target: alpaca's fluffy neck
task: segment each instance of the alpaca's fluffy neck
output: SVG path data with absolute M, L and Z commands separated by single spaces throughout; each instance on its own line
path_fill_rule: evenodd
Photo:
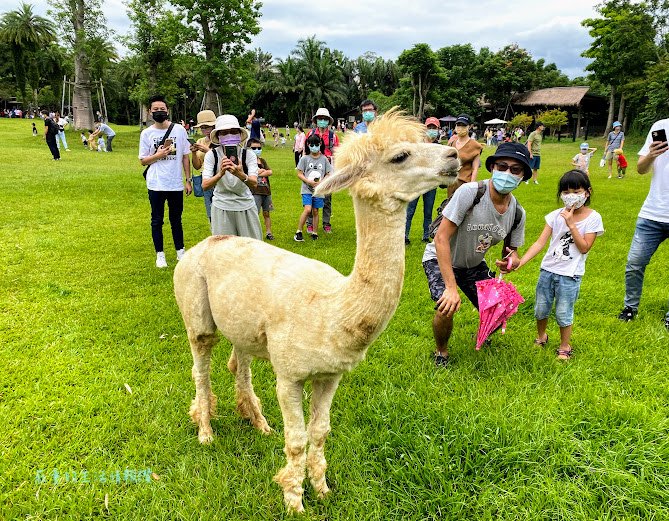
M 367 331 L 370 343 L 382 331 L 396 309 L 401 293 L 404 275 L 405 260 L 404 232 L 406 220 L 406 211 L 404 206 L 390 214 L 379 210 L 367 202 L 353 197 L 356 219 L 357 245 L 354 267 L 340 295 L 343 303 L 341 320 L 348 326 L 360 332 Z M 365 334 L 360 334 L 360 340 L 364 343 Z

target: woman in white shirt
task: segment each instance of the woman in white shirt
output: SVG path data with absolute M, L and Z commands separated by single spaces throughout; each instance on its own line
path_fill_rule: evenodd
M 65 117 L 64 119 L 58 111 L 55 114 L 54 120 L 57 124 L 59 129 L 57 136 L 56 142 L 59 149 L 60 147 L 59 138 L 62 143 L 65 150 L 69 152 L 70 151 L 67 144 L 66 137 L 64 129 L 70 123 Z
M 211 227 L 213 235 L 231 235 L 251 237 L 262 241 L 262 232 L 254 198 L 251 192 L 257 185 L 258 164 L 255 154 L 242 152 L 244 143 L 248 136 L 246 129 L 241 128 L 235 116 L 227 114 L 216 118 L 215 128 L 210 135 L 211 144 L 218 145 L 205 154 L 202 172 L 202 186 L 205 191 L 214 187 L 211 212 Z

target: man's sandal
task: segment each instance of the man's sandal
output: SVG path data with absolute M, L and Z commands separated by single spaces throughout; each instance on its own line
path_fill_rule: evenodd
M 434 361 L 436 366 L 439 367 L 445 367 L 448 365 L 449 357 L 450 356 L 446 355 L 445 356 L 438 352 L 434 353 Z
M 569 360 L 572 358 L 573 354 L 573 349 L 570 345 L 568 349 L 557 349 L 556 352 L 557 358 L 560 360 Z
M 538 346 L 539 347 L 543 347 L 547 344 L 549 339 L 547 333 L 546 336 L 545 340 L 542 341 L 538 339 L 538 338 L 534 340 L 534 345 Z

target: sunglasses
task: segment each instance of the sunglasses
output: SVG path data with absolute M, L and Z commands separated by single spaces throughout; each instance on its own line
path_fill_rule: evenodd
M 506 163 L 502 162 L 495 162 L 494 164 L 497 168 L 498 171 L 503 172 L 510 171 L 514 175 L 524 175 L 524 168 L 520 165 L 510 165 Z
M 248 147 L 252 150 L 262 150 L 262 147 Z

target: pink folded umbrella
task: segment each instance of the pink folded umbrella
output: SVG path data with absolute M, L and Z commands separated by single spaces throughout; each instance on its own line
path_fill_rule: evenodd
M 519 305 L 525 301 L 512 283 L 502 280 L 501 273 L 498 278 L 481 280 L 476 282 L 479 306 L 480 322 L 477 337 L 476 350 L 480 350 L 481 346 L 490 335 L 495 331 L 500 328 L 505 332 L 507 319 L 517 312 Z

